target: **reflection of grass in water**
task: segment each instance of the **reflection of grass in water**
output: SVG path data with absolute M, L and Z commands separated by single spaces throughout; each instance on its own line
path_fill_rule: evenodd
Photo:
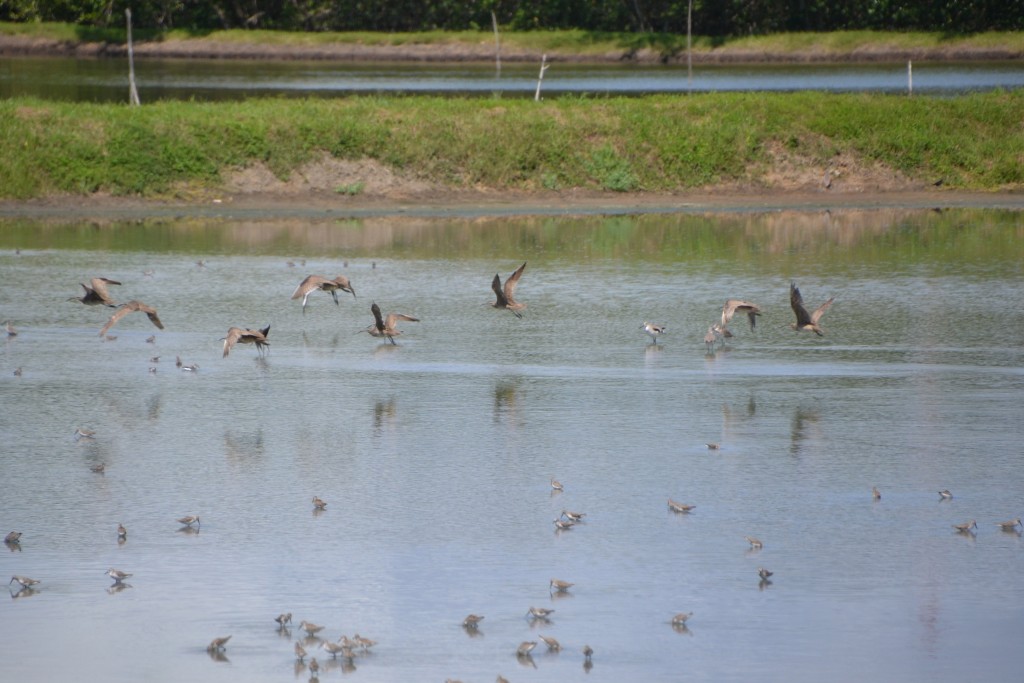
M 60 224 L 22 220 L 0 222 L 0 249 L 85 249 L 115 251 L 183 252 L 201 254 L 278 254 L 289 257 L 312 252 L 339 258 L 506 258 L 508 254 L 521 254 L 525 259 L 568 260 L 616 259 L 699 264 L 710 268 L 738 264 L 768 272 L 784 272 L 787 268 L 840 269 L 866 263 L 887 263 L 895 270 L 917 264 L 974 264 L 986 268 L 1017 268 L 1024 259 L 1024 217 L 1020 211 L 960 209 L 942 211 L 881 209 L 862 211 L 695 214 L 652 214 L 632 216 L 541 217 L 438 219 L 388 217 L 339 221 L 288 219 L 247 222 L 218 219 L 160 220 L 107 224 L 100 229 L 93 223 Z

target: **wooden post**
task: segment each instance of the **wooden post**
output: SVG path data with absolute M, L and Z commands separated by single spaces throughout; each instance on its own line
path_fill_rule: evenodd
M 908 96 L 911 96 L 913 92 L 912 73 L 912 62 L 908 59 L 907 69 L 908 87 Z
M 535 94 L 535 101 L 540 101 L 541 86 L 544 75 L 545 72 L 550 65 L 546 63 L 546 53 L 542 57 L 542 62 L 539 75 L 538 82 Z
M 499 30 L 495 12 L 492 9 L 491 13 L 492 17 L 492 23 L 496 46 L 496 77 L 500 78 L 501 74 L 501 50 Z
M 129 65 L 129 97 L 131 106 L 139 106 L 140 102 L 136 87 L 134 69 L 132 37 L 132 33 L 131 10 L 126 8 L 125 12 L 127 25 L 127 46 Z

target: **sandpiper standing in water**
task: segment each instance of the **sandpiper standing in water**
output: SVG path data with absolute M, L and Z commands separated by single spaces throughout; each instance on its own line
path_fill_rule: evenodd
M 657 339 L 667 332 L 667 326 L 655 324 L 647 321 L 644 321 L 640 328 L 652 339 L 652 344 L 657 344 Z
M 112 568 L 106 572 L 106 575 L 113 579 L 115 584 L 123 584 L 124 580 L 134 575 L 126 572 Z

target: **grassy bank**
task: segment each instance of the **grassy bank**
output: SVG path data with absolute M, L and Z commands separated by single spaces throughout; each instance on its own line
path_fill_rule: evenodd
M 902 182 L 929 184 L 940 179 L 949 187 L 975 190 L 1024 189 L 1024 91 L 937 98 L 852 94 L 710 94 L 601 99 L 560 98 L 539 103 L 528 100 L 378 97 L 304 100 L 267 99 L 228 103 L 161 102 L 140 107 L 13 100 L 0 102 L 0 198 L 23 199 L 60 193 L 159 196 L 196 188 L 218 188 L 230 170 L 261 163 L 284 180 L 302 166 L 326 157 L 355 160 L 371 159 L 405 177 L 446 187 L 525 190 L 583 188 L 619 191 L 671 192 L 716 185 L 779 186 L 779 176 L 820 179 L 829 168 L 838 174 L 867 169 L 889 173 Z M 359 192 L 352 186 L 336 191 Z
M 935 59 L 994 58 L 1010 58 L 1024 56 L 1024 32 L 993 32 L 965 35 L 917 32 L 840 31 L 825 33 L 804 32 L 757 36 L 727 37 L 693 36 L 693 57 L 699 61 L 746 61 L 869 60 L 911 55 Z M 409 47 L 457 48 L 462 58 L 476 54 L 482 59 L 492 59 L 494 42 L 492 30 L 452 32 L 380 33 L 367 32 L 327 33 L 242 30 L 198 31 L 175 29 L 159 31 L 137 27 L 132 33 L 137 45 L 192 45 L 194 51 L 203 55 L 218 52 L 217 46 L 236 45 L 268 49 L 268 57 L 290 49 L 298 52 L 332 47 L 359 46 L 394 49 L 396 56 Z M 501 31 L 501 45 L 506 58 L 519 54 L 547 54 L 563 58 L 618 59 L 645 51 L 651 58 L 672 59 L 686 55 L 686 35 L 675 34 L 564 30 L 521 32 Z M 35 39 L 68 45 L 102 44 L 121 45 L 127 40 L 124 25 L 102 28 L 53 23 L 0 23 L 0 35 Z

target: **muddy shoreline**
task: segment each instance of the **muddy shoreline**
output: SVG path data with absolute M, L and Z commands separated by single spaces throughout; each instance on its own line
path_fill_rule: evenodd
M 398 46 L 343 43 L 315 45 L 283 45 L 194 40 L 135 41 L 134 52 L 137 58 L 288 60 L 317 60 L 347 62 L 492 62 L 495 56 L 493 43 L 411 44 Z M 1024 59 L 1024 52 L 1014 49 L 963 47 L 900 49 L 879 45 L 847 51 L 813 50 L 780 53 L 727 47 L 693 51 L 692 60 L 696 64 L 889 62 L 920 61 L 998 61 Z M 82 58 L 123 57 L 127 54 L 126 46 L 118 43 L 73 42 L 17 35 L 0 35 L 0 56 L 58 56 Z M 686 63 L 685 50 L 669 54 L 653 49 L 623 49 L 586 54 L 546 50 L 547 59 L 552 62 L 667 64 Z M 534 62 L 540 60 L 542 51 L 503 47 L 501 55 L 502 62 Z

